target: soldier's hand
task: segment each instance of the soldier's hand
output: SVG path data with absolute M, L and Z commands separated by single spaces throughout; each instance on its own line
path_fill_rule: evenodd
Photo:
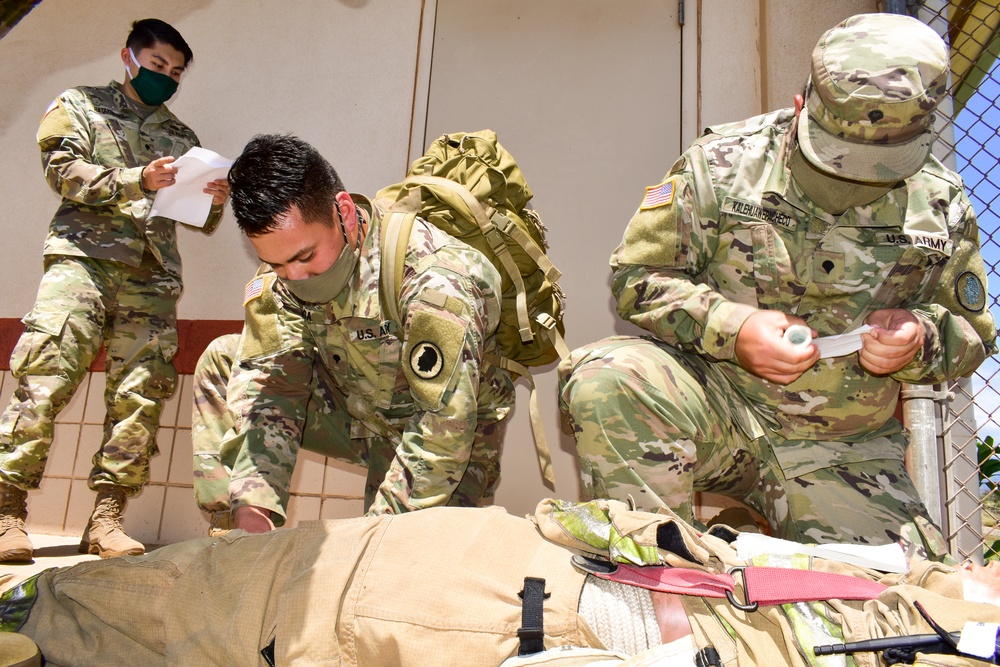
M 245 530 L 250 533 L 264 533 L 276 529 L 270 517 L 270 511 L 259 507 L 243 505 L 237 508 L 234 512 L 234 522 L 236 528 Z
M 217 206 L 225 204 L 230 195 L 230 187 L 227 179 L 217 179 L 208 183 L 203 192 L 213 195 L 213 205 Z
M 745 321 L 738 334 L 735 347 L 737 361 L 742 367 L 755 375 L 782 385 L 791 383 L 818 361 L 820 352 L 814 344 L 797 346 L 783 339 L 784 331 L 793 324 L 806 324 L 802 319 L 777 311 L 758 310 Z
M 859 360 L 862 366 L 873 375 L 888 375 L 905 367 L 916 355 L 923 345 L 925 333 L 923 325 L 913 313 L 904 309 L 882 309 L 874 312 L 866 318 L 866 323 L 872 327 L 871 331 L 862 335 L 862 347 L 859 353 Z
M 167 156 L 154 160 L 143 168 L 142 173 L 142 187 L 148 191 L 155 191 L 171 185 L 175 182 L 177 168 L 171 164 L 176 159 L 172 156 Z

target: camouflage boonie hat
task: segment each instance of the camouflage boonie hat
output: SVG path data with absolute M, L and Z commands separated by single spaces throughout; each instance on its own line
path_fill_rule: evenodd
M 824 34 L 814 49 L 804 113 L 800 114 L 798 135 L 801 149 L 808 160 L 821 170 L 843 178 L 873 182 L 894 182 L 908 177 L 919 171 L 928 156 L 933 139 L 933 110 L 947 91 L 949 68 L 948 52 L 942 40 L 932 29 L 915 19 L 904 15 L 879 13 L 858 15 L 844 21 Z

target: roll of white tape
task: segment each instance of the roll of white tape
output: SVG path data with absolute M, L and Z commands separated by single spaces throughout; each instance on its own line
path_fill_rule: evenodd
M 784 339 L 794 345 L 799 346 L 809 345 L 812 340 L 812 335 L 811 330 L 808 326 L 802 325 L 792 325 L 785 330 L 783 337 Z

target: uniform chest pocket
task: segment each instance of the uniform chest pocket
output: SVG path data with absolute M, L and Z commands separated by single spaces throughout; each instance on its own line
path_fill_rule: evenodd
M 755 304 L 762 308 L 781 308 L 783 294 L 796 293 L 797 279 L 785 239 L 772 225 L 758 221 L 735 220 L 730 217 L 731 228 L 717 254 L 720 259 L 716 264 L 716 278 L 722 292 L 742 303 Z
M 897 253 L 894 262 L 886 267 L 885 276 L 872 304 L 873 309 L 893 308 L 920 298 L 918 295 L 938 282 L 948 256 L 931 249 L 919 246 L 910 246 Z
M 342 332 L 344 346 L 355 386 L 371 403 L 380 409 L 388 409 L 391 405 L 392 396 L 399 370 L 399 362 L 401 351 L 401 344 L 394 332 L 394 327 L 388 322 L 380 323 L 369 319 L 351 318 L 344 321 Z
M 862 228 L 850 228 L 833 232 L 811 255 L 811 279 L 816 284 L 840 293 L 853 293 L 857 291 L 869 291 L 888 277 L 907 247 L 891 243 L 880 242 L 873 230 Z
M 93 159 L 103 165 L 113 167 L 131 168 L 140 166 L 140 162 L 135 155 L 127 137 L 126 129 L 121 122 L 114 118 L 106 118 L 94 113 L 91 117 L 92 125 L 92 144 L 91 151 Z M 132 132 L 137 132 L 137 127 L 131 127 Z

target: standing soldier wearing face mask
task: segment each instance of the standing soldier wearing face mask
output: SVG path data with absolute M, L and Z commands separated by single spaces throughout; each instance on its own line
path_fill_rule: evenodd
M 148 216 L 155 192 L 174 183 L 176 168 L 170 163 L 199 143 L 196 135 L 163 105 L 174 94 L 193 53 L 178 31 L 159 19 L 136 20 L 120 54 L 127 78 L 104 87 L 78 87 L 60 94 L 44 115 L 37 134 L 45 176 L 62 201 L 50 225 L 44 248 L 44 273 L 33 310 L 24 318 L 25 330 L 11 357 L 11 370 L 19 385 L 0 423 L 0 561 L 26 561 L 32 559 L 32 546 L 25 529 L 27 489 L 38 489 L 53 436 L 54 420 L 78 387 L 103 343 L 106 351 L 107 390 L 104 441 L 94 458 L 89 484 L 98 494 L 80 549 L 103 557 L 143 553 L 145 547 L 124 533 L 120 520 L 127 498 L 139 493 L 149 477 L 149 458 L 156 452 L 155 437 L 163 404 L 175 391 L 176 373 L 172 361 L 177 348 L 176 304 L 181 292 L 181 264 L 176 241 L 175 220 Z M 229 189 L 225 179 L 207 183 L 204 191 L 215 198 L 203 232 L 210 233 L 218 226 Z

